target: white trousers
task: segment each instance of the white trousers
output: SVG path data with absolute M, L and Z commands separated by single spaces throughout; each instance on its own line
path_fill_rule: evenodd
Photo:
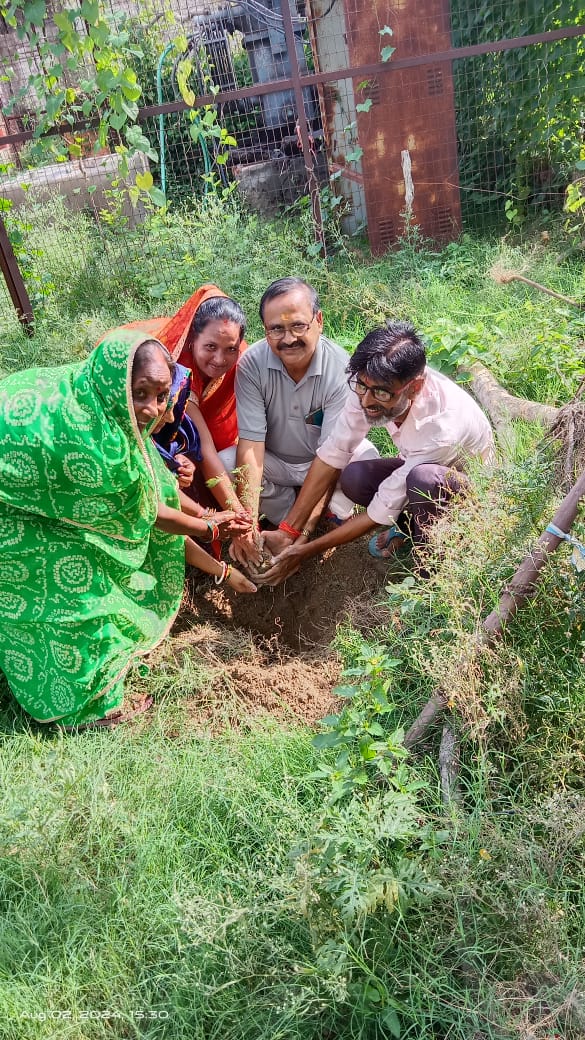
M 265 515 L 272 524 L 280 523 L 293 506 L 296 496 L 295 490 L 303 485 L 312 462 L 295 464 L 286 462 L 268 451 L 265 454 L 260 503 L 260 513 Z M 354 512 L 354 504 L 340 489 L 338 483 L 329 503 L 329 509 L 342 520 L 349 518 Z M 347 463 L 379 458 L 379 452 L 371 442 L 364 439 L 357 447 Z M 236 447 L 232 446 L 218 453 L 228 472 L 232 472 L 235 468 L 236 456 Z

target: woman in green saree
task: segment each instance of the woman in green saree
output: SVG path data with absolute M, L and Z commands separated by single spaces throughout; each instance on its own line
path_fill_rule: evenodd
M 83 363 L 18 372 L 0 382 L 0 666 L 16 699 L 35 720 L 73 726 L 121 721 L 136 711 L 123 710 L 124 681 L 130 667 L 167 635 L 181 604 L 186 550 L 188 561 L 243 591 L 255 591 L 255 587 L 236 571 L 226 576 L 226 565 L 213 560 L 185 534 L 201 535 L 202 520 L 181 513 L 176 480 L 163 463 L 149 433 L 166 410 L 170 390 L 172 363 L 164 347 L 142 332 L 119 329 L 108 334 Z M 226 525 L 232 515 L 221 516 Z

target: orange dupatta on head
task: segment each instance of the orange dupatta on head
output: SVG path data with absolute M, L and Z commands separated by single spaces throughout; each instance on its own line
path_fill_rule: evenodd
M 235 364 L 223 377 L 206 383 L 197 368 L 190 349 L 186 344 L 193 317 L 201 304 L 210 298 L 227 297 L 225 293 L 214 284 L 206 284 L 198 289 L 171 318 L 156 318 L 134 322 L 126 327 L 144 330 L 157 339 L 168 349 L 174 360 L 192 370 L 192 392 L 210 431 L 216 450 L 220 451 L 237 443 L 238 435 L 235 396 Z M 247 343 L 243 340 L 240 346 L 240 357 L 247 347 Z

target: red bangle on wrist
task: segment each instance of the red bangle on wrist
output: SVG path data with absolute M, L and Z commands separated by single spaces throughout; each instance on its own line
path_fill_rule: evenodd
M 283 521 L 278 525 L 278 529 L 286 533 L 292 537 L 296 540 L 300 537 L 302 532 L 296 529 L 289 524 L 285 521 Z

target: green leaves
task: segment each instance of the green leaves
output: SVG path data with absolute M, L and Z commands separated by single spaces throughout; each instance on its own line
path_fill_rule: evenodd
M 196 97 L 195 93 L 190 87 L 188 83 L 189 78 L 193 70 L 193 65 L 191 61 L 187 59 L 183 59 L 178 63 L 177 70 L 177 83 L 182 98 L 186 104 L 190 107 L 194 105 Z
M 164 194 L 161 189 L 155 186 L 153 177 L 149 170 L 135 175 L 135 183 L 127 189 L 132 205 L 136 206 L 139 201 L 150 203 L 161 208 L 166 206 L 166 199 Z M 119 194 L 123 195 L 123 191 Z
M 135 180 L 138 187 L 143 191 L 148 192 L 152 188 L 154 183 L 152 174 L 148 171 L 137 174 Z
M 319 734 L 313 738 L 313 743 L 316 748 L 320 750 L 337 746 L 343 742 L 343 736 L 336 732 L 331 732 L 327 733 Z
M 333 692 L 334 696 L 342 698 L 351 698 L 355 696 L 358 691 L 355 686 L 345 684 L 334 687 Z
M 110 126 L 117 131 L 121 130 L 127 121 L 128 116 L 124 111 L 117 113 L 110 113 L 108 121 Z
M 39 44 L 43 59 L 43 74 L 31 73 L 24 91 L 33 90 L 39 99 L 42 111 L 36 127 L 36 136 L 40 136 L 62 121 L 73 123 L 81 116 L 87 119 L 99 115 L 98 137 L 103 146 L 106 141 L 109 128 L 119 132 L 128 124 L 134 124 L 138 116 L 138 102 L 143 93 L 133 65 L 143 52 L 132 45 L 124 15 L 101 15 L 98 0 L 82 0 L 80 7 L 56 10 L 52 16 L 58 38 L 45 39 Z M 15 0 L 10 7 L 15 17 L 19 10 L 24 25 L 40 25 L 46 16 L 45 0 Z M 157 153 L 139 129 L 134 138 L 126 136 L 131 151 L 141 151 L 153 161 L 157 161 Z M 79 23 L 80 17 L 85 23 L 83 29 Z M 71 86 L 72 76 L 76 86 Z
M 52 123 L 60 113 L 62 105 L 65 100 L 65 95 L 63 91 L 60 91 L 47 98 L 46 118 Z
M 143 90 L 140 81 L 142 50 L 134 40 L 131 20 L 121 12 L 105 13 L 98 0 L 81 0 L 79 7 L 57 9 L 51 16 L 58 35 L 45 38 L 36 29 L 43 24 L 47 13 L 46 0 L 8 0 L 2 9 L 8 23 L 38 46 L 42 71 L 32 70 L 26 84 L 14 94 L 5 108 L 7 115 L 32 91 L 38 99 L 40 113 L 35 126 L 35 138 L 41 138 L 60 124 L 74 124 L 84 119 L 96 125 L 100 147 L 112 144 L 120 159 L 119 171 L 122 179 L 129 174 L 129 156 L 139 151 L 153 163 L 158 162 L 158 153 L 137 123 Z M 205 149 L 205 180 L 212 188 L 223 187 L 226 177 L 218 172 L 228 164 L 229 148 L 236 146 L 236 138 L 218 123 L 217 110 L 211 105 L 195 111 L 196 94 L 190 83 L 194 73 L 194 62 L 187 56 L 188 42 L 186 35 L 177 35 L 173 47 L 182 58 L 178 63 L 176 77 L 181 96 L 190 108 L 191 136 L 199 144 L 210 138 L 210 147 Z M 167 203 L 163 191 L 152 183 L 148 188 L 133 184 L 119 191 L 128 191 L 134 205 L 142 192 L 147 192 L 150 200 L 157 207 Z M 219 90 L 208 70 L 204 76 L 205 91 L 214 94 Z
M 399 1040 L 401 1033 L 401 1028 L 400 1021 L 397 1014 L 393 1008 L 388 1008 L 380 1015 L 380 1021 L 382 1025 L 389 1029 L 391 1035 Z
M 413 793 L 389 790 L 354 794 L 342 805 L 327 808 L 305 846 L 299 851 L 303 864 L 302 868 L 315 894 L 314 904 L 330 923 L 340 918 L 350 934 L 364 927 L 367 917 L 380 911 L 391 913 L 405 909 L 409 902 L 423 900 L 431 889 L 414 849 L 421 826 L 421 810 Z M 367 997 L 370 1004 L 383 1005 L 386 996 L 378 990 Z
M 140 126 L 135 124 L 126 128 L 125 137 L 127 142 L 131 150 L 139 151 L 146 155 L 152 162 L 158 162 L 158 154 L 152 147 L 149 140 L 144 134 Z
M 29 2 L 25 3 L 23 9 L 23 15 L 26 23 L 34 25 L 41 26 L 46 18 L 46 5 L 45 0 L 29 0 Z
M 120 79 L 120 86 L 123 93 L 126 98 L 131 101 L 137 101 L 140 97 L 142 93 L 142 88 L 138 85 L 136 73 L 130 69 L 124 69 Z
M 166 205 L 166 198 L 163 191 L 157 187 L 152 187 L 149 191 L 149 195 L 152 202 L 158 207 L 162 207 Z
M 401 729 L 390 729 L 384 720 L 394 709 L 387 696 L 391 681 L 387 674 L 401 665 L 401 659 L 390 657 L 382 645 L 363 643 L 357 658 L 356 665 L 344 670 L 344 677 L 358 680 L 355 685 L 342 684 L 334 688 L 334 695 L 349 702 L 338 715 L 331 715 L 322 720 L 322 725 L 328 727 L 328 731 L 317 735 L 312 742 L 318 750 L 339 749 L 333 767 L 324 762 L 321 767 L 332 779 L 330 803 L 334 804 L 345 798 L 358 788 L 366 788 L 381 776 L 392 779 L 393 770 L 400 786 L 404 781 L 398 769 L 406 754 L 402 744 L 404 734 Z
M 94 24 L 97 23 L 99 16 L 99 5 L 98 0 L 83 0 L 80 9 L 80 14 L 83 19 L 90 24 Z
M 380 54 L 382 62 L 388 62 L 397 48 L 390 46 L 386 46 L 381 49 L 381 54 Z M 380 37 L 386 35 L 393 36 L 393 30 L 386 24 L 379 32 Z

